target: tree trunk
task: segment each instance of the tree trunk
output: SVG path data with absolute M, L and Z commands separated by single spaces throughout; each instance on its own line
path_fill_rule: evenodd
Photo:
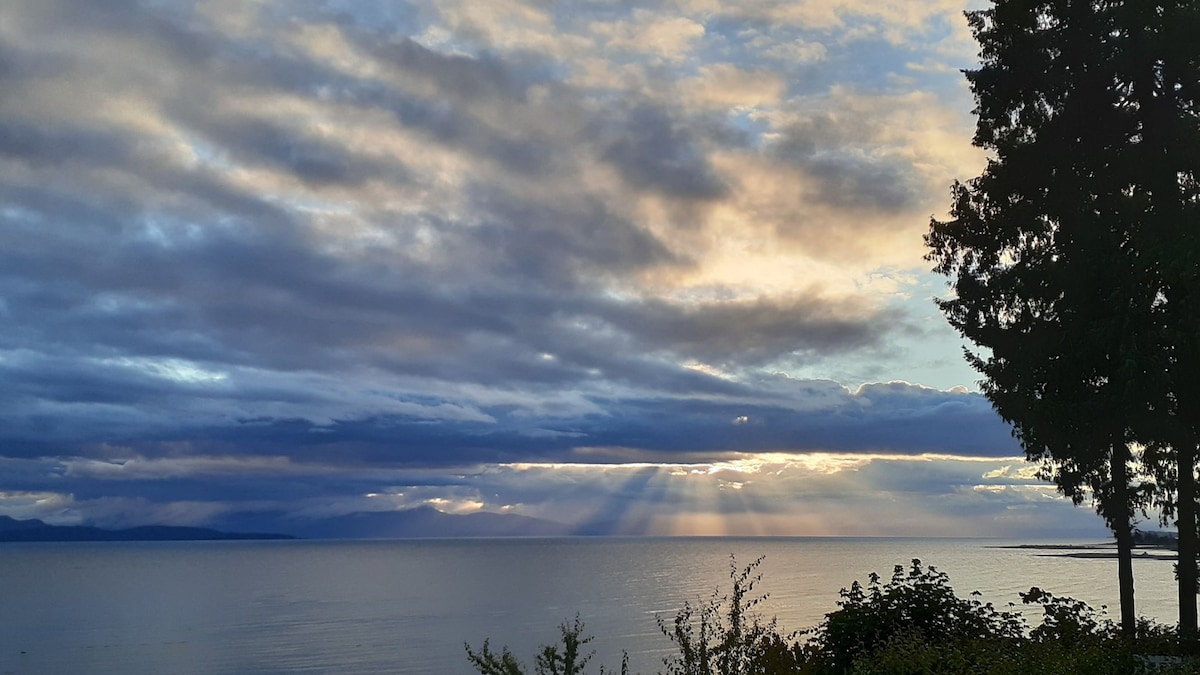
M 1118 557 L 1118 571 L 1120 598 L 1120 622 L 1122 634 L 1128 638 L 1133 638 L 1136 631 L 1136 614 L 1134 600 L 1134 580 L 1132 566 L 1132 555 L 1133 541 L 1127 467 L 1129 450 L 1123 441 L 1113 441 L 1110 458 L 1111 479 L 1113 483 L 1113 501 L 1109 525 L 1115 535 Z
M 1195 462 L 1196 448 L 1186 444 L 1178 450 L 1178 504 L 1177 508 L 1179 628 L 1181 641 L 1186 653 L 1195 653 L 1197 649 L 1197 539 Z

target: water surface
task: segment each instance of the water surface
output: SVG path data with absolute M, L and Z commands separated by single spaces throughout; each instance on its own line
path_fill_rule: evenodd
M 0 555 L 0 673 L 381 673 L 469 673 L 462 643 L 478 646 L 489 636 L 495 648 L 506 643 L 530 667 L 536 646 L 556 640 L 558 624 L 579 614 L 595 637 L 596 665 L 618 666 L 622 649 L 629 651 L 633 669 L 656 673 L 670 645 L 657 629 L 655 615 L 670 619 L 684 601 L 709 598 L 715 589 L 729 590 L 729 555 L 743 565 L 764 554 L 762 590 L 771 594 L 763 609 L 789 630 L 813 626 L 835 607 L 839 589 L 876 571 L 887 578 L 893 566 L 917 557 L 947 572 L 960 597 L 975 589 L 999 606 L 1020 602 L 1017 593 L 1034 585 L 1098 605 L 1117 606 L 1116 561 L 1046 556 L 1044 551 L 998 548 L 989 540 L 816 538 L 578 538 L 375 541 L 298 541 L 3 544 Z M 1170 623 L 1176 618 L 1172 562 L 1140 559 L 1135 565 L 1138 612 Z

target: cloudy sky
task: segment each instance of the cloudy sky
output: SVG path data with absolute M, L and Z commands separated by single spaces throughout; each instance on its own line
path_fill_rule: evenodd
M 250 515 L 291 520 L 431 505 L 448 512 L 492 511 L 658 534 L 929 534 L 1023 536 L 1103 533 L 1102 521 L 1039 484 L 961 358 L 962 344 L 931 302 L 946 286 L 921 257 L 928 219 L 947 211 L 950 182 L 978 174 L 986 157 L 970 145 L 972 100 L 959 71 L 976 60 L 960 0 L 613 0 L 561 3 L 544 0 L 77 2 L 27 0 L 0 5 L 0 514 L 60 523 L 228 525 Z

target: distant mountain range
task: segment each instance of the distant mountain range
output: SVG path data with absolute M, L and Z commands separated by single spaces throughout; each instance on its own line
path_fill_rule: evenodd
M 221 529 L 156 525 L 121 529 L 108 529 L 91 526 L 55 526 L 36 519 L 20 520 L 0 515 L 0 542 L 95 541 L 165 541 L 303 539 L 372 539 L 559 536 L 603 533 L 599 531 L 585 531 L 555 522 L 519 515 L 482 512 L 460 515 L 445 513 L 429 506 L 397 511 L 363 512 L 320 518 L 299 518 L 280 513 L 244 513 L 228 515 L 215 525 Z
M 51 525 L 37 519 L 19 520 L 6 516 L 0 516 L 0 542 L 99 541 L 170 541 L 292 539 L 290 535 L 257 533 L 234 533 L 199 527 L 159 526 L 144 526 L 125 529 L 106 529 L 89 526 L 61 526 Z

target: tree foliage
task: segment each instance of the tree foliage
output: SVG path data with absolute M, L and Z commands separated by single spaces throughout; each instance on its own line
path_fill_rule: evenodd
M 1139 283 L 1131 242 L 1136 224 L 1118 178 L 1102 170 L 1137 131 L 1112 89 L 1112 52 L 1104 49 L 1104 36 L 1112 32 L 1111 19 L 1087 2 L 1000 2 L 990 9 L 967 14 L 984 59 L 980 69 L 966 72 L 977 102 L 975 144 L 995 153 L 982 176 L 954 186 L 950 221 L 933 220 L 926 241 L 935 270 L 952 278 L 953 296 L 937 302 L 951 324 L 980 349 L 966 354 L 969 362 L 985 376 L 982 388 L 1034 460 L 1052 459 L 1047 468 L 1064 494 L 1078 501 L 1091 491 L 1100 497 L 1123 477 L 1111 474 L 1107 454 L 1114 440 L 1123 441 L 1128 411 L 1146 408 L 1126 399 L 1136 393 L 1160 391 L 1161 387 L 1138 387 L 1137 377 L 1153 371 L 1139 362 L 1136 347 L 1155 303 L 1154 284 Z
M 951 219 L 932 221 L 926 241 L 935 270 L 952 278 L 953 295 L 938 302 L 949 322 L 977 347 L 966 358 L 983 375 L 982 390 L 1013 429 L 1030 459 L 1043 463 L 1044 475 L 1077 504 L 1089 497 L 1117 535 L 1121 555 L 1122 625 L 1129 632 L 1134 628 L 1130 555 L 1132 516 L 1146 504 L 1178 505 L 1184 551 L 1194 558 L 1194 451 L 1200 419 L 1200 396 L 1187 405 L 1195 386 L 1198 308 L 1191 295 L 1200 279 L 1196 226 L 1198 125 L 1195 101 L 1200 61 L 1195 39 L 1172 24 L 1197 27 L 1197 3 L 1138 0 L 995 0 L 990 8 L 966 14 L 980 50 L 981 67 L 965 72 L 976 101 L 977 128 L 974 143 L 992 154 L 982 175 L 952 187 Z M 1131 447 L 1155 448 L 1140 468 Z M 1139 474 L 1159 479 L 1138 483 Z

